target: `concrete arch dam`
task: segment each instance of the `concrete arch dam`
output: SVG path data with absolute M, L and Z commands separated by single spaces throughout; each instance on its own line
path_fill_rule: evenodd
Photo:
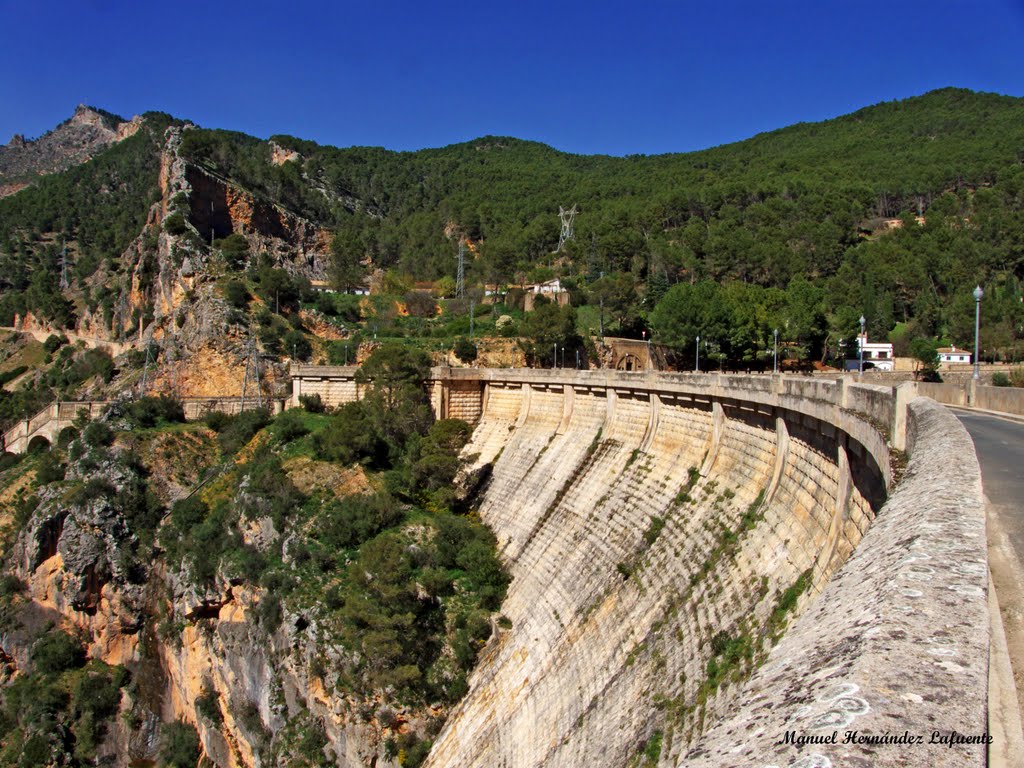
M 428 758 L 428 766 L 793 765 L 985 765 L 985 746 L 929 744 L 935 729 L 976 735 L 985 732 L 988 652 L 987 567 L 980 475 L 967 432 L 942 407 L 906 391 L 810 379 L 584 372 L 435 369 L 432 387 L 436 412 L 478 421 L 467 455 L 487 479 L 478 514 L 491 526 L 513 578 L 502 612 L 508 620 L 486 649 L 463 702 L 450 717 Z M 328 400 L 358 396 L 344 368 L 334 376 L 299 373 L 297 392 L 318 391 Z M 923 745 L 842 744 L 850 729 L 881 739 L 906 732 Z M 890 443 L 911 456 L 906 475 L 887 499 L 892 483 Z

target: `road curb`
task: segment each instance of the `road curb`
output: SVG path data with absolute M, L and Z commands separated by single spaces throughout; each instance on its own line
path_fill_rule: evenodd
M 999 418 L 1009 421 L 1020 423 L 1024 423 L 1024 416 L 997 411 L 975 408 L 974 407 L 943 404 L 946 408 L 956 411 L 967 413 L 971 413 Z
M 1024 764 L 1024 733 L 1010 658 L 1000 612 L 997 594 L 992 578 L 989 573 L 989 606 L 991 633 L 989 667 L 989 691 L 988 712 L 989 732 L 993 739 L 988 752 L 988 768 L 1013 768 Z

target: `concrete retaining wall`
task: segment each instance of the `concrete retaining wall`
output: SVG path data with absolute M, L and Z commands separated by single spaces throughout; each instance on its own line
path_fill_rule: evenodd
M 1009 387 L 996 387 L 981 385 L 971 381 L 965 385 L 942 383 L 928 383 L 920 382 L 915 384 L 919 394 L 933 399 L 941 403 L 963 407 L 974 407 L 980 409 L 1024 416 L 1024 389 Z
M 977 386 L 973 405 L 978 408 L 1024 416 L 1024 389 L 1017 388 L 1003 387 Z

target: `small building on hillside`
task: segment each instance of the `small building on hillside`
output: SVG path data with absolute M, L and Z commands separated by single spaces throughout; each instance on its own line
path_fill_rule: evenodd
M 882 371 L 894 371 L 894 358 L 893 343 L 869 342 L 866 333 L 858 335 L 858 347 L 862 356 L 865 369 L 872 368 Z
M 555 278 L 546 282 L 524 285 L 523 289 L 525 293 L 524 310 L 528 312 L 534 310 L 537 296 L 542 296 L 560 306 L 565 306 L 569 304 L 569 292 L 563 287 L 559 278 Z
M 312 290 L 323 293 L 336 293 L 338 292 L 327 280 L 310 280 L 310 286 Z M 351 288 L 345 293 L 362 296 L 369 295 L 369 289 L 363 285 L 359 287 Z
M 941 348 L 937 349 L 940 363 L 972 363 L 972 353 L 966 350 L 958 349 L 954 346 L 947 348 Z

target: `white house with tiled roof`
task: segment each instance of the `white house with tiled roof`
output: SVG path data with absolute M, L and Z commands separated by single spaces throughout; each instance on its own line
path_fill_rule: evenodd
M 893 343 L 869 342 L 866 333 L 858 336 L 858 344 L 863 356 L 863 361 L 866 368 L 872 367 L 877 370 L 884 371 L 892 371 L 894 367 Z
M 954 346 L 947 348 L 941 348 L 937 349 L 940 363 L 972 363 L 972 354 L 969 350 L 958 349 Z

